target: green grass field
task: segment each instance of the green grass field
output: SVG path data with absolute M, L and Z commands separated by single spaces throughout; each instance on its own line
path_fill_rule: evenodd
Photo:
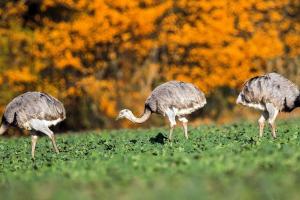
M 299 199 L 300 169 L 300 130 L 299 119 L 278 122 L 278 139 L 272 140 L 269 129 L 262 139 L 258 139 L 258 126 L 254 123 L 245 123 L 222 126 L 201 126 L 196 128 L 190 127 L 190 140 L 185 140 L 181 128 L 177 128 L 174 133 L 174 140 L 172 144 L 166 141 L 163 136 L 167 136 L 168 128 L 155 128 L 147 130 L 129 130 L 94 132 L 88 132 L 84 134 L 66 134 L 57 136 L 57 143 L 61 152 L 57 155 L 53 153 L 50 140 L 45 137 L 39 139 L 36 151 L 36 159 L 33 163 L 30 154 L 31 147 L 30 138 L 0 138 L 0 189 L 1 199 L 144 199 L 217 199 Z

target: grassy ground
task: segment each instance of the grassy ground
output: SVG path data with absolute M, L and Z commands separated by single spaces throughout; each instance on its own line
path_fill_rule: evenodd
M 190 139 L 185 141 L 181 128 L 175 130 L 173 144 L 168 143 L 164 138 L 167 134 L 167 129 L 161 128 L 146 130 L 125 130 L 105 132 L 93 132 L 82 134 L 75 134 L 58 135 L 57 142 L 61 152 L 58 156 L 52 152 L 50 140 L 44 137 L 38 141 L 35 161 L 30 160 L 30 138 L 1 138 L 0 143 L 0 194 L 3 199 L 114 199 L 160 199 L 164 198 L 183 199 L 268 199 L 298 199 L 300 193 L 299 189 L 300 177 L 300 130 L 299 119 L 290 121 L 283 121 L 278 124 L 278 139 L 272 140 L 269 129 L 261 140 L 257 136 L 258 130 L 256 124 L 245 123 L 222 126 L 203 126 L 195 128 L 190 127 Z

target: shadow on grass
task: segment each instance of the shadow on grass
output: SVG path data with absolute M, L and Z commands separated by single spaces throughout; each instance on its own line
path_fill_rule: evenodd
M 159 133 L 155 136 L 150 138 L 149 140 L 152 144 L 156 144 L 156 143 L 164 145 L 168 140 L 168 138 L 161 133 Z

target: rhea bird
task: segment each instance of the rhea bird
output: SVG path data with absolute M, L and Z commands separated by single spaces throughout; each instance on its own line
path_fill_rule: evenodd
M 259 125 L 259 136 L 262 137 L 263 133 L 264 125 L 267 120 L 270 125 L 272 130 L 272 134 L 273 138 L 276 138 L 276 133 L 275 120 L 279 112 L 290 112 L 296 108 L 296 107 L 300 107 L 300 92 L 298 87 L 292 82 L 286 78 L 279 74 L 275 73 L 270 73 L 265 75 L 259 76 L 252 78 L 245 83 L 243 88 L 238 97 L 236 102 L 243 105 L 257 109 L 262 111 L 262 114 L 258 121 Z
M 62 121 L 66 118 L 66 113 L 65 109 L 63 105 L 60 101 L 53 97 L 45 93 L 39 92 L 28 92 L 15 97 L 6 107 L 2 119 L 2 123 L 0 129 L 0 136 L 11 126 L 17 127 L 23 129 L 31 131 L 32 147 L 31 155 L 34 160 L 35 154 L 35 147 L 37 142 L 38 136 L 38 132 L 44 133 L 51 139 L 54 150 L 59 153 L 55 140 L 54 133 L 48 128 Z
M 180 122 L 182 122 L 185 137 L 188 139 L 188 129 L 187 125 L 188 121 L 187 116 L 188 115 L 201 108 L 206 104 L 206 99 L 204 93 L 198 89 L 194 84 L 176 81 L 170 81 L 160 85 L 154 89 L 146 101 L 143 115 L 139 118 L 133 115 L 132 111 L 128 109 L 124 109 L 119 112 L 117 119 L 127 118 L 129 120 L 134 123 L 142 123 L 149 119 L 151 114 L 154 113 L 160 114 L 167 117 L 170 123 L 169 140 L 172 140 L 172 136 L 173 130 L 176 125 L 176 116 Z

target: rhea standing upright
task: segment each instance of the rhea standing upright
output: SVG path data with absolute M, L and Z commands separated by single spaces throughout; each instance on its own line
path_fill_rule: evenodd
M 182 122 L 185 136 L 188 140 L 188 134 L 187 125 L 188 121 L 186 117 L 193 112 L 203 107 L 206 103 L 206 99 L 204 93 L 198 89 L 194 84 L 176 81 L 170 81 L 156 87 L 152 92 L 145 102 L 145 106 L 144 113 L 140 118 L 135 117 L 131 111 L 127 109 L 121 110 L 117 118 L 117 119 L 126 118 L 131 121 L 135 123 L 142 123 L 146 121 L 150 117 L 151 113 L 157 113 L 168 117 L 170 124 L 170 129 L 169 138 L 171 141 L 172 137 L 173 130 L 176 124 L 176 117 Z
M 37 132 L 45 133 L 51 140 L 55 151 L 59 153 L 55 140 L 54 134 L 49 128 L 50 126 L 55 125 L 60 122 L 66 118 L 66 114 L 65 109 L 62 103 L 53 97 L 47 94 L 39 92 L 27 92 L 15 98 L 9 103 L 5 109 L 4 114 L 2 118 L 2 123 L 0 129 L 0 135 L 4 133 L 10 126 L 14 126 L 22 129 L 31 130 L 32 140 L 32 159 L 35 155 L 35 148 L 38 137 Z
M 262 114 L 258 121 L 260 129 L 259 132 L 260 137 L 262 138 L 265 121 L 268 121 L 272 129 L 272 134 L 273 138 L 276 138 L 275 120 L 279 112 L 290 112 L 296 108 L 296 107 L 300 107 L 300 92 L 298 87 L 292 82 L 281 75 L 276 73 L 270 73 L 265 75 L 255 77 L 247 81 L 238 97 L 236 102 L 243 105 L 257 109 L 262 111 Z

